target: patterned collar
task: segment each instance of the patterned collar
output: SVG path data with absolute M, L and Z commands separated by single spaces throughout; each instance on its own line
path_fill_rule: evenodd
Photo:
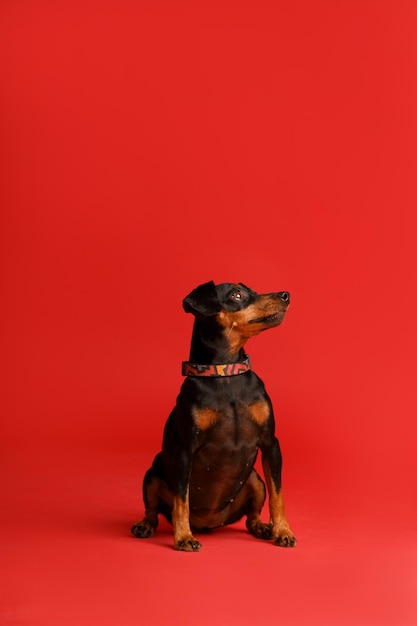
M 205 365 L 186 362 L 182 362 L 182 375 L 192 377 L 225 377 L 239 375 L 244 373 L 252 369 L 251 364 L 250 357 L 247 354 L 242 362 L 223 364 L 213 364 Z

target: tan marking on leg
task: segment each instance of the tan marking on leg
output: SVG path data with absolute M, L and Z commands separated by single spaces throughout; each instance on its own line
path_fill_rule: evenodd
M 268 462 L 263 462 L 263 467 L 269 495 L 269 502 L 270 516 L 272 528 L 272 535 L 275 545 L 286 547 L 292 547 L 296 545 L 296 540 L 289 526 L 285 513 L 285 507 L 282 489 L 277 491 L 273 482 Z
M 206 430 L 215 424 L 218 420 L 220 416 L 219 412 L 208 408 L 201 409 L 193 409 L 193 416 L 197 427 L 202 430 Z
M 174 530 L 174 544 L 176 549 L 190 552 L 199 551 L 202 545 L 192 536 L 189 519 L 190 513 L 189 508 L 188 491 L 186 498 L 184 501 L 178 496 L 174 496 L 172 521 Z
M 256 403 L 249 406 L 249 409 L 251 417 L 258 425 L 262 426 L 269 417 L 270 415 L 270 410 L 268 405 L 266 401 L 262 401 Z

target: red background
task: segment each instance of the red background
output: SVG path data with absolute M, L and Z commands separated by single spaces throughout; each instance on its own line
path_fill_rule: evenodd
M 1 588 L 2 625 L 160 624 L 408 626 L 417 624 L 416 572 L 416 284 L 417 6 L 412 2 L 398 0 L 257 2 L 157 0 L 5 1 L 1 5 L 2 236 L 2 438 L 3 444 L 2 548 L 6 567 Z M 204 537 L 202 553 L 190 555 L 173 551 L 171 529 L 163 521 L 156 537 L 148 542 L 131 539 L 128 527 L 141 516 L 140 481 L 159 446 L 164 422 L 181 383 L 180 362 L 188 357 L 192 318 L 182 313 L 181 300 L 196 285 L 208 280 L 244 282 L 259 291 L 291 290 L 292 305 L 284 325 L 253 340 L 247 349 L 274 402 L 282 448 L 288 516 L 299 543 L 295 550 L 280 550 L 246 535 L 242 523 Z

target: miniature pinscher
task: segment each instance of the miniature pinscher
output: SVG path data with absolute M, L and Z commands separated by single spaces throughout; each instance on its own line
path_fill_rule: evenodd
M 163 514 L 173 526 L 175 549 L 192 552 L 201 550 L 201 543 L 193 536 L 192 531 L 205 531 L 233 523 L 245 516 L 248 531 L 256 537 L 273 541 L 276 546 L 291 547 L 297 543 L 286 519 L 281 483 L 282 456 L 276 435 L 272 406 L 262 381 L 252 370 L 250 361 L 243 348 L 247 340 L 265 330 L 279 325 L 284 319 L 290 300 L 289 292 L 258 294 L 241 283 L 236 284 L 224 283 L 216 285 L 211 281 L 196 288 L 183 301 L 183 308 L 195 316 L 189 361 L 182 364 L 184 379 L 176 404 L 165 425 L 162 449 L 145 475 L 143 486 L 145 517 L 131 528 L 137 538 L 151 538 L 157 527 L 159 513 Z M 269 497 L 270 523 L 262 522 L 260 515 L 266 496 L 265 484 L 254 467 L 259 448 L 262 453 L 262 461 Z

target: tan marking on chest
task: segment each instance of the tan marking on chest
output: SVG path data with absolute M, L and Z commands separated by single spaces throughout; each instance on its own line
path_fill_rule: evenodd
M 197 427 L 202 430 L 206 430 L 215 424 L 218 420 L 220 416 L 220 412 L 207 408 L 201 409 L 193 409 L 193 416 Z
M 256 403 L 249 406 L 249 410 L 252 420 L 259 425 L 263 425 L 270 416 L 270 410 L 268 405 L 266 401 L 261 401 Z

